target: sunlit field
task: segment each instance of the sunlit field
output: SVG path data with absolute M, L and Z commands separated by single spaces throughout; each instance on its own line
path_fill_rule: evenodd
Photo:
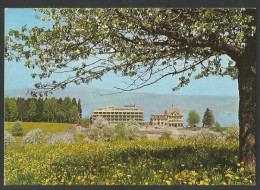
M 54 133 L 64 131 L 65 128 L 71 125 L 72 124 L 62 123 L 56 123 L 38 122 L 22 122 L 23 131 L 26 135 L 27 132 L 37 128 L 41 128 L 44 133 Z M 5 130 L 9 132 L 10 132 L 11 126 L 14 125 L 15 122 L 5 122 Z
M 19 145 L 7 146 L 5 150 L 5 157 L 4 180 L 6 185 L 36 184 L 49 185 L 113 185 L 117 184 L 132 185 L 142 184 L 143 185 L 242 185 L 255 185 L 255 178 L 254 174 L 244 170 L 243 163 L 237 163 L 238 143 L 234 141 L 209 141 L 181 140 L 173 139 L 171 140 L 129 140 L 110 142 L 77 143 L 66 145 Z

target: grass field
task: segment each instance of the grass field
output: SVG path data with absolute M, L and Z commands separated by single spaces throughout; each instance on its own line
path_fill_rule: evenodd
M 50 185 L 92 185 L 96 184 L 101 185 L 113 185 L 118 184 L 133 185 L 137 184 L 142 185 L 233 185 L 251 185 L 255 184 L 255 178 L 254 174 L 244 170 L 243 163 L 237 163 L 238 142 L 226 142 L 183 140 L 173 140 L 138 140 L 109 142 L 79 143 L 67 145 L 23 145 L 7 146 L 5 153 L 5 161 L 4 180 L 7 185 L 35 184 Z
M 38 128 L 42 129 L 43 133 L 55 133 L 60 132 L 65 130 L 63 129 L 67 129 L 65 128 L 72 125 L 73 124 L 61 123 L 56 123 L 38 122 L 22 122 L 22 126 L 24 134 L 28 133 L 27 132 L 32 130 Z M 5 122 L 5 130 L 9 132 L 10 132 L 11 128 L 11 126 L 16 122 Z
M 16 137 L 16 143 L 12 145 L 7 145 L 5 149 L 5 156 L 4 181 L 6 185 L 20 185 L 24 184 L 31 185 L 117 185 L 121 184 L 126 185 L 255 185 L 255 177 L 254 173 L 245 170 L 243 163 L 238 163 L 237 159 L 238 151 L 238 142 L 234 140 L 227 141 L 223 140 L 216 141 L 211 139 L 204 140 L 190 139 L 152 140 L 147 139 L 114 141 L 110 142 L 85 142 L 77 135 L 77 142 L 73 144 L 48 145 L 44 143 L 39 145 L 25 145 L 21 143 L 23 137 Z M 25 134 L 29 131 L 37 128 L 41 128 L 44 134 L 55 133 L 63 131 L 73 124 L 48 123 L 22 122 L 22 126 Z M 5 122 L 5 130 L 10 132 L 10 128 L 15 123 Z

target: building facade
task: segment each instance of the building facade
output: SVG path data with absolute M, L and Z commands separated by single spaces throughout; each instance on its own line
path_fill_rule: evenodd
M 174 109 L 169 109 L 165 110 L 164 114 L 162 115 L 151 115 L 151 117 L 150 121 L 152 126 L 155 127 L 183 127 L 183 114 L 181 110 L 176 108 Z
M 130 120 L 134 120 L 140 123 L 141 125 L 144 121 L 144 111 L 138 108 L 134 105 L 126 105 L 123 107 L 116 107 L 112 105 L 109 105 L 105 107 L 100 107 L 93 110 L 92 113 L 92 121 L 96 121 L 94 120 L 98 117 L 103 117 L 109 124 L 113 124 L 124 123 Z

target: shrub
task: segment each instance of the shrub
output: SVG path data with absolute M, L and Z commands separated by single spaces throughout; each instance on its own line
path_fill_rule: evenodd
M 103 141 L 122 140 L 130 140 L 137 139 L 138 135 L 137 136 L 140 125 L 135 121 L 129 121 L 125 124 L 117 124 L 114 128 L 114 126 L 109 125 L 107 121 L 100 117 L 98 117 L 91 126 L 87 130 L 85 141 Z
M 206 128 L 203 129 L 195 134 L 196 138 L 196 139 L 207 140 L 212 140 L 214 141 L 223 139 L 222 135 L 220 133 L 212 131 L 208 129 L 204 129 Z
M 164 131 L 163 133 L 159 138 L 159 140 L 167 140 L 171 139 L 171 132 L 169 131 Z
M 131 120 L 129 120 L 126 124 L 125 128 L 126 132 L 126 135 L 127 139 L 132 140 L 137 138 L 138 136 L 138 131 L 140 127 L 140 125 L 137 121 Z
M 114 140 L 127 139 L 125 128 L 125 125 L 122 123 L 120 123 L 116 125 L 115 128 L 115 135 Z
M 61 132 L 59 133 L 53 134 L 49 135 L 49 136 L 46 143 L 49 144 L 68 144 L 75 143 L 75 137 L 73 133 L 69 132 Z
M 90 119 L 86 117 L 81 119 L 80 120 L 80 126 L 85 127 L 83 128 L 88 128 L 90 125 Z
M 222 132 L 222 129 L 219 122 L 216 121 L 215 124 L 214 131 L 217 132 Z
M 92 125 L 88 128 L 86 134 L 86 138 L 84 140 L 88 142 L 89 141 L 101 141 L 108 140 L 110 139 L 109 134 L 110 134 L 109 130 L 110 131 L 107 127 L 109 125 L 107 121 L 102 117 L 97 117 L 94 121 Z M 105 130 L 105 134 L 104 132 Z
M 103 140 L 105 141 L 109 141 L 113 140 L 115 133 L 115 128 L 113 126 L 109 125 L 108 125 L 102 128 L 104 129 L 102 129 L 103 135 Z
M 84 138 L 84 141 L 88 141 L 86 142 L 93 141 L 99 141 L 103 140 L 103 136 L 102 132 L 100 128 L 98 128 L 91 126 L 93 127 L 90 127 L 86 134 L 86 138 Z
M 4 141 L 5 145 L 10 145 L 15 143 L 16 142 L 14 137 L 11 135 L 13 134 L 11 134 L 6 131 L 4 131 Z
M 202 129 L 198 130 L 200 131 L 194 132 L 194 133 L 190 135 L 182 134 L 178 136 L 178 139 L 183 140 L 215 140 L 213 141 L 219 140 L 223 140 L 223 135 L 222 137 L 221 133 L 216 132 L 212 131 L 209 129 L 202 128 Z
M 97 117 L 96 120 L 95 119 L 92 126 L 96 127 L 97 128 L 102 128 L 108 125 L 108 122 L 102 117 Z
M 138 135 L 138 131 L 140 127 L 139 123 L 133 120 L 131 120 L 126 123 L 127 124 L 122 124 L 122 123 L 115 126 L 115 133 L 114 140 L 132 140 L 137 139 Z
M 31 144 L 35 145 L 36 144 L 41 144 L 42 139 L 43 135 L 43 133 L 41 129 L 40 128 L 36 128 L 38 129 L 35 129 L 31 131 L 29 131 L 23 139 L 23 144 Z
M 84 140 L 88 142 L 89 141 L 110 141 L 114 139 L 115 132 L 115 128 L 113 126 L 109 125 L 105 125 L 102 127 L 101 128 L 99 124 L 99 127 L 93 125 L 87 130 L 86 137 Z
M 239 138 L 239 127 L 234 125 L 233 126 L 228 128 L 225 132 L 225 139 L 228 140 L 238 140 Z
M 23 132 L 22 125 L 20 121 L 16 121 L 15 123 L 11 128 L 11 132 L 13 136 L 23 136 Z

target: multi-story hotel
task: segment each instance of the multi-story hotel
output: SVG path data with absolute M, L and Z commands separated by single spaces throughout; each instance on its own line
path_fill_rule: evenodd
M 183 127 L 183 114 L 181 110 L 179 109 L 166 109 L 163 115 L 151 115 L 151 119 L 150 119 L 152 126 L 157 127 L 155 126 L 162 127 Z
M 100 107 L 93 110 L 92 115 L 92 121 L 93 121 L 98 117 L 102 117 L 106 120 L 107 120 L 109 124 L 113 124 L 124 123 L 130 120 L 134 120 L 140 123 L 140 124 L 144 122 L 144 111 L 138 108 L 134 105 L 126 105 L 123 107 L 117 107 L 110 105 L 109 105 L 105 107 Z

